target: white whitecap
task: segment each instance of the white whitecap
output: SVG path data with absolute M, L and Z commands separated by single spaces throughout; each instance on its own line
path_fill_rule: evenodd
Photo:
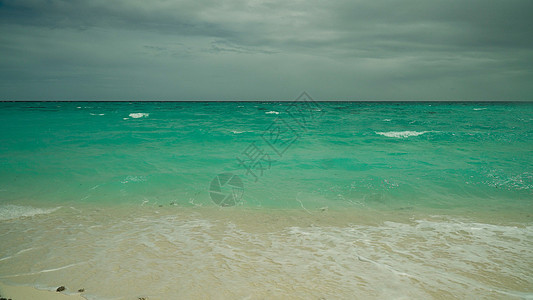
M 269 111 L 264 113 L 269 114 L 276 114 L 276 115 L 280 113 L 276 111 Z
M 413 136 L 418 136 L 426 133 L 429 131 L 416 132 L 418 131 L 391 131 L 389 132 L 376 132 L 376 134 L 382 135 L 387 137 L 400 138 L 405 138 Z
M 251 131 L 244 130 L 244 131 L 235 130 L 231 130 L 231 132 L 235 134 L 239 134 L 247 132 L 253 132 Z
M 488 108 L 474 108 L 473 110 L 477 111 L 481 110 L 485 110 Z
M 132 118 L 137 118 L 148 117 L 149 115 L 149 113 L 131 113 L 128 115 Z
M 106 115 L 104 113 L 98 114 L 90 113 L 90 115 L 97 116 L 101 116 Z
M 392 120 L 390 119 L 385 119 L 382 121 L 390 122 Z
M 126 183 L 133 182 L 142 182 L 146 181 L 146 177 L 144 176 L 132 176 L 130 175 L 125 178 L 125 179 L 120 182 L 124 184 Z
M 48 214 L 56 211 L 60 207 L 45 209 L 41 208 L 37 208 L 29 206 L 23 206 L 7 204 L 8 205 L 0 205 L 0 221 L 14 219 L 21 217 L 29 217 L 41 214 Z

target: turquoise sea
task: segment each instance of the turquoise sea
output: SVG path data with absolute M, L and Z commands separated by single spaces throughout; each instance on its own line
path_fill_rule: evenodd
M 533 299 L 533 102 L 316 102 L 306 98 L 289 102 L 0 102 L 0 282 L 50 289 L 60 285 L 87 289 L 82 295 L 89 299 L 135 299 L 143 295 L 151 299 L 322 299 L 466 299 Z

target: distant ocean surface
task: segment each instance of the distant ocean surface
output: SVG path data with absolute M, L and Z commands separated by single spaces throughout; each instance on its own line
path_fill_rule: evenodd
M 533 189 L 533 103 L 411 103 L 319 102 L 321 111 L 313 111 L 307 129 L 294 128 L 294 132 L 280 137 L 293 142 L 287 149 L 275 149 L 263 138 L 276 119 L 283 117 L 290 103 L 268 102 L 110 102 L 85 103 L 81 102 L 2 102 L 0 106 L 1 132 L 0 155 L 0 195 L 2 202 L 13 204 L 35 203 L 52 205 L 65 203 L 142 204 L 214 205 L 208 193 L 210 183 L 217 174 L 228 172 L 242 177 L 244 189 L 242 205 L 253 207 L 296 208 L 307 207 L 429 207 L 442 208 L 471 207 L 481 209 L 489 207 L 523 209 L 530 208 Z M 247 159 L 251 166 L 253 155 L 263 158 L 249 173 L 246 165 L 238 162 Z
M 0 238 L 0 281 L 49 289 L 66 283 L 87 289 L 87 299 L 127 299 L 145 294 L 153 299 L 166 299 L 188 287 L 182 298 L 330 298 L 397 298 L 490 298 L 533 299 L 533 103 L 447 102 L 0 102 Z M 116 288 L 102 280 L 102 274 L 117 272 Z

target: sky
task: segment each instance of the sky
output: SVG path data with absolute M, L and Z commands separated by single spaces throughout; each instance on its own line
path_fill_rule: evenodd
M 293 100 L 304 90 L 317 100 L 533 100 L 533 0 L 265 0 L 0 0 L 0 100 Z

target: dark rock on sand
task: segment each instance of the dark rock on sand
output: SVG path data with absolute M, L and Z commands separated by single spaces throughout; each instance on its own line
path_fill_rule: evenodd
M 65 290 L 66 290 L 65 286 L 61 286 L 57 288 L 56 291 L 57 292 L 61 292 Z
M 11 298 L 7 298 L 3 297 L 0 295 L 0 300 L 13 300 Z
M 79 291 L 77 292 L 81 293 L 85 291 L 85 290 L 86 289 L 82 288 L 77 290 Z

